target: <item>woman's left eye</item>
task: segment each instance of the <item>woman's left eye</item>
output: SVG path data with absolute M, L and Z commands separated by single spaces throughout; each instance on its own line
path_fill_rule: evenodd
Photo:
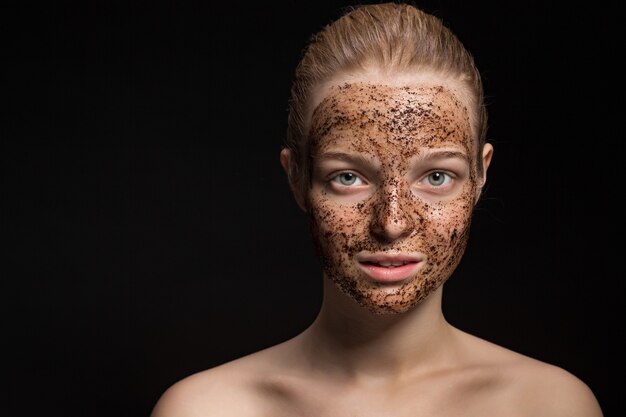
M 345 186 L 362 185 L 363 183 L 362 179 L 355 174 L 350 172 L 343 172 L 332 178 L 332 181 L 337 182 Z
M 429 185 L 436 187 L 440 187 L 446 184 L 452 180 L 451 176 L 444 172 L 440 171 L 436 171 L 429 174 L 426 179 Z

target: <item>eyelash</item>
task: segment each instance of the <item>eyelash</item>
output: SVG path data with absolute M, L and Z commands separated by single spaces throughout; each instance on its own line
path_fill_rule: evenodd
M 355 186 L 355 184 L 354 183 L 350 184 L 345 184 L 341 182 L 340 177 L 344 175 L 350 175 L 354 177 L 356 183 L 358 181 L 362 182 L 356 185 L 357 186 L 365 184 L 365 182 L 360 176 L 353 172 L 348 171 L 344 171 L 336 174 L 331 177 L 329 181 L 337 183 L 340 185 L 346 187 L 350 187 Z
M 426 185 L 433 188 L 441 188 L 449 184 L 454 178 L 454 176 L 447 172 L 441 170 L 433 171 L 424 176 L 418 183 L 428 182 Z M 360 176 L 353 172 L 349 171 L 345 171 L 337 173 L 330 178 L 330 182 L 333 182 L 345 187 L 359 186 L 367 183 L 360 177 Z M 432 184 L 429 180 L 432 176 L 437 174 L 443 176 L 443 184 Z M 354 182 L 349 184 L 344 183 L 341 179 L 341 177 L 346 175 L 351 176 L 354 180 Z
M 427 185 L 430 187 L 437 188 L 441 188 L 449 184 L 454 178 L 450 173 L 444 171 L 438 170 L 437 171 L 433 171 L 429 173 L 423 177 L 423 180 L 420 180 L 420 184 L 423 181 L 428 181 L 430 177 L 434 175 L 435 174 L 440 174 L 444 176 L 444 180 L 443 184 L 438 184 L 440 185 L 428 183 Z

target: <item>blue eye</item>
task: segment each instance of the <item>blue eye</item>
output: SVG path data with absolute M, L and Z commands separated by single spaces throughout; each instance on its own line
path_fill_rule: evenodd
M 359 185 L 363 184 L 363 182 L 356 174 L 349 172 L 343 172 L 334 177 L 332 180 L 338 182 L 343 185 L 346 186 Z
M 431 172 L 427 177 L 428 184 L 434 186 L 439 187 L 448 183 L 451 179 L 451 177 L 447 174 L 443 172 L 439 171 Z

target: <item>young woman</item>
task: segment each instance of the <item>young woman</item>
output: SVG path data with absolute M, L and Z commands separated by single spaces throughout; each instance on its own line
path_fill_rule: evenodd
M 446 322 L 441 308 L 443 285 L 459 263 L 467 244 L 472 214 L 485 183 L 494 147 L 485 141 L 487 121 L 480 75 L 470 54 L 440 20 L 409 5 L 390 3 L 356 7 L 314 36 L 297 68 L 292 90 L 287 143 L 279 156 L 298 204 L 307 215 L 324 274 L 323 304 L 315 321 L 303 333 L 283 343 L 186 378 L 170 387 L 156 404 L 152 417 L 219 416 L 379 416 L 602 416 L 600 408 L 588 386 L 567 371 L 500 347 L 458 330 Z

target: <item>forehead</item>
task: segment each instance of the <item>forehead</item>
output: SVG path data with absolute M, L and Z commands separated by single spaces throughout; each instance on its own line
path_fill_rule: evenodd
M 382 80 L 343 78 L 321 86 L 316 92 L 316 106 L 312 113 L 310 130 L 311 140 L 319 143 L 324 138 L 348 135 L 354 139 L 365 138 L 377 138 L 400 145 L 409 146 L 413 144 L 424 146 L 434 146 L 453 143 L 464 148 L 469 152 L 473 142 L 470 128 L 469 113 L 458 85 L 439 79 L 388 79 Z
M 368 85 L 381 87 L 379 93 L 383 94 L 385 89 L 387 94 L 392 94 L 394 90 L 399 93 L 403 90 L 412 89 L 424 91 L 430 87 L 441 87 L 458 101 L 471 118 L 473 113 L 472 103 L 472 95 L 465 82 L 460 79 L 445 76 L 433 71 L 425 71 L 413 73 L 395 73 L 391 74 L 385 73 L 374 67 L 358 72 L 349 72 L 341 73 L 326 81 L 321 83 L 312 89 L 307 113 L 304 120 L 310 122 L 313 112 L 324 99 L 331 94 L 337 93 L 341 86 L 350 85 Z M 357 89 L 343 90 L 344 95 L 357 94 Z M 443 98 L 442 94 L 438 98 Z

